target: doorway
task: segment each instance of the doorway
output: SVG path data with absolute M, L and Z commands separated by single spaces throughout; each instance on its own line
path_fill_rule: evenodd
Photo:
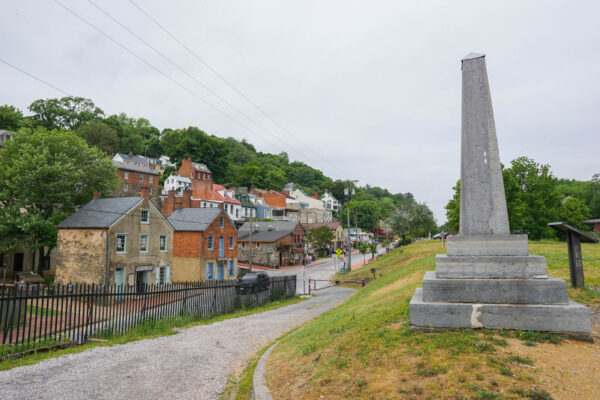
M 136 274 L 136 285 L 137 293 L 144 293 L 146 290 L 146 288 L 149 283 L 149 271 L 137 271 Z
M 23 271 L 23 269 L 24 253 L 16 253 L 14 254 L 13 263 L 13 272 L 19 272 Z
M 225 275 L 225 264 L 221 263 L 218 264 L 217 276 L 217 280 L 220 281 L 224 281 Z

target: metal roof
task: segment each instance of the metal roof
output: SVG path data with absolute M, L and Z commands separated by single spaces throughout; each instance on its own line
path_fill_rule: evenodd
M 133 208 L 143 201 L 143 197 L 136 196 L 132 197 L 99 198 L 91 201 L 85 205 L 76 212 L 68 217 L 58 225 L 58 228 L 108 228 L 124 215 L 125 215 Z
M 600 224 L 600 219 L 592 219 L 588 220 L 582 222 L 585 224 L 589 224 L 591 225 L 596 224 Z
M 299 223 L 299 221 L 256 221 L 252 223 L 254 228 L 254 232 L 253 234 L 257 232 L 270 231 L 271 228 L 274 231 L 287 231 L 288 233 L 294 230 Z M 239 229 L 240 232 L 249 232 L 250 228 L 250 223 L 246 221 Z
M 160 175 L 157 171 L 152 168 L 138 165 L 125 163 L 112 160 L 113 163 L 117 168 L 125 170 L 144 173 L 154 175 Z
M 292 233 L 292 230 L 287 230 L 283 231 L 268 231 L 252 232 L 252 241 L 274 241 L 288 235 Z M 238 234 L 238 241 L 249 241 L 250 231 L 240 232 Z
M 204 208 L 182 208 L 176 209 L 172 215 L 167 219 L 173 226 L 176 231 L 204 231 L 217 217 L 221 212 L 221 208 L 209 207 Z

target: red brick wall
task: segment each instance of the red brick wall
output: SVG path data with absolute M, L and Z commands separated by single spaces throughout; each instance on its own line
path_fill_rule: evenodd
M 198 258 L 200 253 L 199 251 L 200 247 L 200 242 L 201 232 L 175 231 L 173 239 L 173 257 L 181 257 Z
M 150 186 L 158 188 L 159 180 L 159 176 L 157 175 L 147 174 L 138 172 L 128 171 L 118 169 L 117 174 L 123 183 L 134 184 L 146 186 Z M 144 181 L 140 183 L 140 175 L 144 175 Z M 124 177 L 125 173 L 128 173 L 128 177 L 126 180 Z M 149 184 L 151 175 L 153 178 L 153 182 Z
M 203 233 L 202 258 L 217 258 L 219 255 L 219 237 L 222 236 L 224 237 L 225 246 L 224 257 L 237 257 L 237 237 L 238 237 L 236 228 L 226 215 L 223 210 L 219 215 L 207 229 Z M 208 250 L 208 235 L 213 235 L 213 250 Z M 229 250 L 229 237 L 234 236 L 234 246 L 233 250 Z M 220 228 L 220 218 L 222 215 L 225 219 L 225 228 Z

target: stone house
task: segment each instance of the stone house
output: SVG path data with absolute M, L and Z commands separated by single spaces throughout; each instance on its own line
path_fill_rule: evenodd
M 58 225 L 56 281 L 63 284 L 72 283 L 100 284 L 136 286 L 141 292 L 145 284 L 165 284 L 170 282 L 173 248 L 173 227 L 148 198 L 137 197 L 95 198 Z
M 179 282 L 183 281 L 216 280 L 237 279 L 238 234 L 235 224 L 221 208 L 179 208 L 174 211 L 168 219 L 175 230 L 173 242 L 173 259 L 172 280 Z
M 325 226 L 334 232 L 334 238 L 331 243 L 331 249 L 335 250 L 342 247 L 344 243 L 345 235 L 344 230 L 341 223 L 337 221 L 333 222 L 325 223 L 317 223 L 301 224 L 305 232 L 305 236 L 311 230 Z
M 159 205 L 159 173 L 151 167 L 121 162 L 113 160 L 113 164 L 118 168 L 117 174 L 121 181 L 119 187 L 113 191 L 112 196 L 118 197 L 143 196 L 144 190 L 147 190 L 149 196 L 155 204 Z
M 252 242 L 250 245 L 250 223 L 246 222 L 240 229 L 238 235 L 239 246 L 238 251 L 238 260 L 245 263 L 249 263 L 249 253 L 251 248 L 253 265 L 259 265 L 276 268 L 281 266 L 296 265 L 301 265 L 304 258 L 304 231 L 301 225 L 298 221 L 274 221 L 270 222 L 252 222 Z

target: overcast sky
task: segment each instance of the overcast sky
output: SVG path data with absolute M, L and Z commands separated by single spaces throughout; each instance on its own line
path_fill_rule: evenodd
M 501 159 L 506 164 L 522 154 L 550 166 L 557 177 L 587 179 L 600 171 L 600 101 L 600 1 L 563 1 L 389 1 L 157 1 L 135 0 L 138 5 L 277 122 L 285 132 L 187 52 L 128 1 L 93 1 L 171 60 L 172 65 L 85 0 L 58 0 L 189 90 L 185 90 L 52 1 L 0 1 L 0 58 L 71 94 L 90 98 L 108 114 L 123 112 L 133 117 L 145 117 L 160 129 L 197 126 L 213 135 L 248 139 L 258 150 L 270 152 L 287 151 L 291 159 L 302 160 L 333 178 L 351 179 L 388 188 L 392 192 L 411 192 L 431 207 L 439 223 L 446 221 L 444 207 L 460 174 L 460 119 L 461 85 L 460 59 L 470 51 L 486 53 Z M 24 110 L 34 99 L 64 96 L 0 62 L 0 104 L 12 104 Z M 235 106 L 245 117 L 198 84 L 196 79 Z M 198 98 L 202 98 L 225 113 L 219 113 Z

